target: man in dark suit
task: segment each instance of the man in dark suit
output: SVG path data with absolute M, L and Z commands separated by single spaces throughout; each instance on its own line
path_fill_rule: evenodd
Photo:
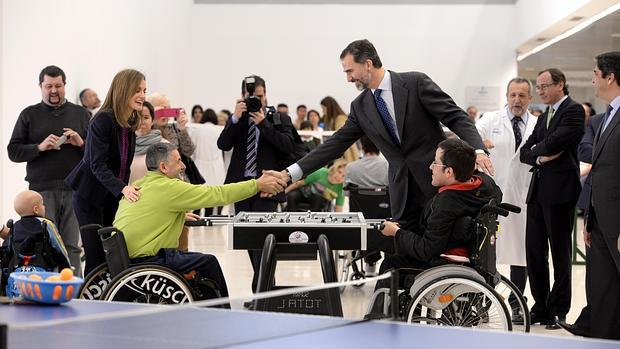
M 225 183 L 234 183 L 260 177 L 263 170 L 272 169 L 280 171 L 283 167 L 279 159 L 295 151 L 292 120 L 287 114 L 276 113 L 274 107 L 267 107 L 266 82 L 258 76 L 250 76 L 242 81 L 242 98 L 237 99 L 234 112 L 227 122 L 217 141 L 218 148 L 225 151 L 233 149 L 232 157 L 226 176 Z M 284 192 L 272 197 L 262 197 L 258 194 L 248 199 L 235 203 L 235 211 L 275 212 L 278 202 L 286 201 Z M 261 255 L 260 251 L 248 251 L 254 271 L 252 289 L 256 290 Z M 258 106 L 257 111 L 249 112 L 246 103 L 249 97 Z
M 587 124 L 585 133 L 578 147 L 578 158 L 580 162 L 591 164 L 592 162 L 593 146 L 596 133 L 603 119 L 604 114 L 598 114 L 590 117 Z M 565 322 L 559 322 L 560 326 L 575 335 L 589 337 L 591 336 L 591 330 L 590 326 L 591 318 L 591 310 L 588 281 L 592 273 L 586 273 L 586 297 L 587 303 L 576 320 L 572 325 Z M 576 206 L 581 209 L 586 210 L 590 199 L 591 187 L 591 176 L 588 169 L 588 173 L 582 187 Z M 585 240 L 586 234 L 584 235 L 584 242 L 587 242 L 586 246 L 586 270 L 588 270 L 589 259 L 587 256 L 590 253 L 589 242 Z
M 521 149 L 520 158 L 521 162 L 532 165 L 532 178 L 527 198 L 526 249 L 526 259 L 531 292 L 535 302 L 531 312 L 532 323 L 547 324 L 546 329 L 559 329 L 558 321 L 564 321 L 570 308 L 571 298 L 571 234 L 573 229 L 574 209 L 581 187 L 579 180 L 579 162 L 577 156 L 577 147 L 584 133 L 584 124 L 585 112 L 581 105 L 573 101 L 568 95 L 568 89 L 564 73 L 552 67 L 539 73 L 536 82 L 536 91 L 543 102 L 549 106 L 544 114 L 539 117 L 534 130 Z M 548 257 L 549 244 L 551 248 L 554 270 L 554 280 L 553 287 L 550 291 Z
M 408 230 L 418 230 L 421 213 L 425 204 L 438 190 L 431 185 L 431 173 L 428 168 L 438 144 L 446 138 L 441 126 L 441 122 L 476 149 L 478 165 L 488 172 L 494 171 L 481 139 L 474 125 L 463 110 L 424 73 L 416 72 L 397 73 L 384 69 L 374 46 L 367 40 L 359 40 L 351 43 L 344 49 L 340 57 L 348 81 L 354 83 L 361 94 L 351 103 L 349 116 L 344 126 L 325 142 L 295 164 L 288 167 L 284 176 L 290 176 L 293 182 L 338 157 L 363 135 L 368 136 L 389 162 L 389 189 L 393 218 L 406 222 L 403 227 Z
M 591 172 L 591 197 L 586 214 L 586 229 L 584 240 L 590 247 L 586 266 L 589 301 L 591 308 L 591 334 L 597 338 L 620 339 L 620 253 L 619 249 L 620 210 L 617 205 L 620 200 L 620 116 L 618 112 L 620 105 L 620 52 L 615 51 L 597 55 L 593 83 L 596 87 L 596 96 L 610 104 L 594 139 L 593 157 Z

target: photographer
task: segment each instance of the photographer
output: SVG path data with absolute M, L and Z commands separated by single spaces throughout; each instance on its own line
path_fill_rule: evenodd
M 266 87 L 265 81 L 258 76 L 253 75 L 244 79 L 242 83 L 242 98 L 237 99 L 233 114 L 227 122 L 217 142 L 219 149 L 226 151 L 233 149 L 231 161 L 224 183 L 231 183 L 258 178 L 262 173 L 262 169 L 284 169 L 281 159 L 287 154 L 293 153 L 295 149 L 292 120 L 287 114 L 277 113 L 273 107 L 267 106 Z M 285 202 L 284 192 L 269 198 L 263 198 L 258 194 L 235 204 L 235 211 L 275 212 L 278 202 Z M 260 259 L 260 251 L 248 251 L 254 271 L 252 290 L 256 289 Z

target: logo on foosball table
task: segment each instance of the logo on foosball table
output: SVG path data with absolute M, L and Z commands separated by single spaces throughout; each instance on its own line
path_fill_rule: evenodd
M 308 235 L 304 232 L 300 231 L 293 231 L 289 236 L 289 242 L 292 243 L 306 243 L 310 240 L 309 239 Z

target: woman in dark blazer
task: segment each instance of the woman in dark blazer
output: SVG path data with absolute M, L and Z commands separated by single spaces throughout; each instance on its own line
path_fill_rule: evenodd
M 66 178 L 65 182 L 74 189 L 73 204 L 80 227 L 89 224 L 99 224 L 103 226 L 111 226 L 118 206 L 119 200 L 123 197 L 131 202 L 139 200 L 139 188 L 128 184 L 130 169 L 134 154 L 136 136 L 134 132 L 139 126 L 141 112 L 145 98 L 146 85 L 145 76 L 137 70 L 128 69 L 117 73 L 113 80 L 105 100 L 100 110 L 90 122 L 83 159 Z M 81 230 L 81 236 L 86 257 L 85 275 L 106 261 L 105 256 L 99 236 L 93 231 Z

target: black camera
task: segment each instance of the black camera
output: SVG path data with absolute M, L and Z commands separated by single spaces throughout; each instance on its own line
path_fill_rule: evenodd
M 247 112 L 256 112 L 260 111 L 262 107 L 262 103 L 260 97 L 254 96 L 255 86 L 255 77 L 245 77 L 245 84 L 246 90 L 250 96 L 244 99 L 245 105 L 246 103 Z

